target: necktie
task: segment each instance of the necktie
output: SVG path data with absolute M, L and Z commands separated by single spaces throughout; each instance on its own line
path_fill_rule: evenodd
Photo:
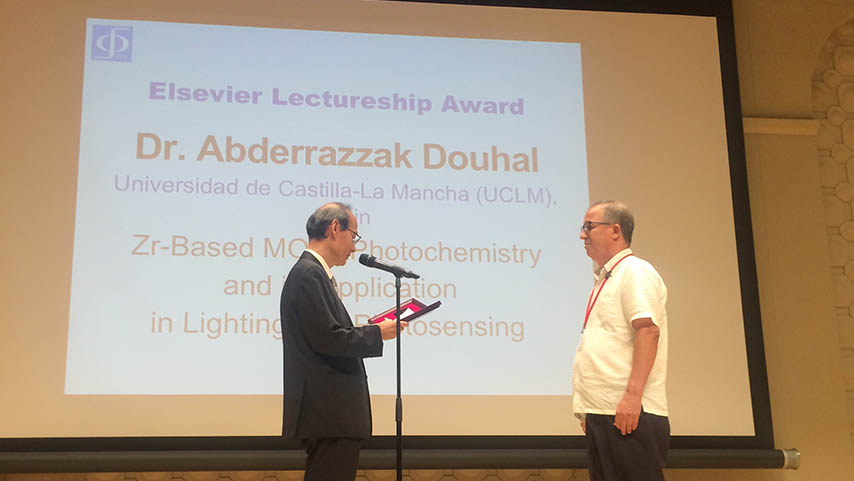
M 334 290 L 336 294 L 337 296 L 338 294 L 338 289 L 337 282 L 334 276 L 333 275 L 330 279 Z

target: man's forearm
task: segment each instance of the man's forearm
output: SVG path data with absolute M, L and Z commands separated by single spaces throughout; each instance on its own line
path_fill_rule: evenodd
M 637 396 L 641 396 L 656 358 L 659 336 L 659 328 L 648 319 L 648 324 L 644 323 L 637 331 L 633 351 L 632 367 L 628 383 L 626 388 L 626 392 Z

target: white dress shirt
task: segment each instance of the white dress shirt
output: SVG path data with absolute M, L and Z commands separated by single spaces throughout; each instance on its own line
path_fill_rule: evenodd
M 644 412 L 667 417 L 668 412 L 665 389 L 667 358 L 668 328 L 666 309 L 667 288 L 656 270 L 647 262 L 633 255 L 629 248 L 617 254 L 595 272 L 591 301 L 599 294 L 593 305 L 576 351 L 573 369 L 573 411 L 582 420 L 587 413 L 614 415 L 627 386 L 631 372 L 636 331 L 632 326 L 633 319 L 650 318 L 660 331 L 656 357 L 643 392 L 642 405 Z

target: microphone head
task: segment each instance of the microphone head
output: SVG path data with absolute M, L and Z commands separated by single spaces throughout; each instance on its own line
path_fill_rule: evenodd
M 376 260 L 375 256 L 371 256 L 366 253 L 364 253 L 359 256 L 359 262 L 363 265 L 370 267 L 374 266 Z

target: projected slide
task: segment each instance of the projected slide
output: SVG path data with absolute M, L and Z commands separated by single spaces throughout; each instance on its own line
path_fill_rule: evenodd
M 402 36 L 89 19 L 87 31 L 65 394 L 276 394 L 282 391 L 281 327 L 277 308 L 284 278 L 306 246 L 305 220 L 318 205 L 336 200 L 352 204 L 362 238 L 349 265 L 334 269 L 343 301 L 358 325 L 394 304 L 394 277 L 359 265 L 356 259 L 363 252 L 421 274 L 421 280 L 403 282 L 402 297 L 442 302 L 442 307 L 410 325 L 402 337 L 405 393 L 458 395 L 570 395 L 569 373 L 590 281 L 590 263 L 579 246 L 578 224 L 588 202 L 587 172 L 580 44 Z M 394 393 L 394 344 L 387 343 L 384 357 L 366 361 L 373 395 Z

